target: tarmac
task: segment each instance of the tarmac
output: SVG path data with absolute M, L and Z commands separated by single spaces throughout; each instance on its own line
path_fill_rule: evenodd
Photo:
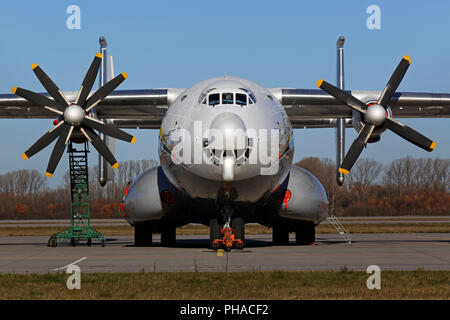
M 376 216 L 374 217 L 337 217 L 342 224 L 410 224 L 450 223 L 450 216 Z M 35 219 L 19 220 L 0 220 L 0 228 L 13 228 L 24 227 L 28 228 L 37 227 L 67 227 L 70 223 L 70 219 Z M 90 219 L 91 223 L 94 227 L 119 226 L 129 226 L 129 224 L 126 220 L 114 218 L 116 219 Z M 326 220 L 320 223 L 323 224 L 330 224 Z
M 67 265 L 74 264 L 80 267 L 82 272 L 122 272 L 187 271 L 218 272 L 284 270 L 339 270 L 345 268 L 352 270 L 366 271 L 368 266 L 377 265 L 383 270 L 416 270 L 422 268 L 426 270 L 450 270 L 450 233 L 391 233 L 387 234 L 352 234 L 352 243 L 347 245 L 338 234 L 317 234 L 315 246 L 295 246 L 293 236 L 289 246 L 272 246 L 271 234 L 247 235 L 246 246 L 243 251 L 235 250 L 221 253 L 208 249 L 209 235 L 177 235 L 177 246 L 172 248 L 160 247 L 159 236 L 154 236 L 154 247 L 134 247 L 133 236 L 107 236 L 105 248 L 94 242 L 90 248 L 84 242 L 72 248 L 69 243 L 53 248 L 47 247 L 48 237 L 38 236 L 0 237 L 0 273 L 45 273 L 64 272 Z

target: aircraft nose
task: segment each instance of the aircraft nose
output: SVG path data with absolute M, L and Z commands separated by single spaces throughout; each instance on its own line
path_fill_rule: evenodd
M 223 150 L 233 150 L 243 148 L 245 148 L 246 142 L 246 127 L 243 120 L 237 115 L 233 113 L 223 113 L 219 115 L 212 121 L 210 129 L 210 137 L 212 142 L 216 142 L 217 147 Z
M 246 132 L 246 127 L 243 120 L 238 115 L 231 113 L 224 113 L 217 116 L 211 123 L 209 139 L 210 143 L 209 146 L 219 161 L 222 173 L 222 181 L 233 181 L 235 178 L 235 167 L 245 160 L 245 151 L 248 147 L 248 140 Z

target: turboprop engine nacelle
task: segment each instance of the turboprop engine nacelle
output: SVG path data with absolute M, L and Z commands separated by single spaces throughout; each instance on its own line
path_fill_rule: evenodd
M 127 188 L 121 206 L 123 212 L 124 218 L 128 220 L 131 224 L 152 220 L 158 220 L 164 215 L 166 206 L 167 207 L 175 204 L 177 191 L 175 187 L 170 183 L 160 166 L 159 166 L 146 171 L 134 179 Z
M 316 224 L 326 218 L 328 211 L 328 202 L 326 193 L 323 187 L 317 178 L 308 171 L 298 166 L 293 166 L 287 179 L 287 189 L 280 194 L 279 201 L 282 205 L 279 215 L 285 218 L 308 221 L 312 222 Z

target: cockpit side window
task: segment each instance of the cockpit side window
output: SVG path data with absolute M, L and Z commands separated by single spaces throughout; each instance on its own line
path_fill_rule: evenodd
M 206 104 L 207 102 L 207 94 L 213 90 L 217 89 L 215 88 L 211 88 L 202 93 L 201 94 L 199 97 L 198 103 L 202 104 Z
M 222 93 L 222 104 L 234 104 L 234 94 L 232 93 Z
M 236 104 L 243 106 L 243 105 L 247 105 L 247 95 L 245 94 L 240 93 L 236 93 Z
M 253 93 L 250 93 L 249 96 L 249 104 L 254 104 L 256 101 L 256 99 Z
M 209 100 L 208 104 L 211 106 L 216 106 L 214 105 L 220 104 L 220 94 L 216 93 L 218 94 L 210 94 L 209 96 Z
M 248 103 L 249 104 L 254 104 L 256 101 L 256 99 L 252 91 L 245 88 L 238 88 L 241 90 L 246 91 L 244 92 L 248 93 L 249 98 Z

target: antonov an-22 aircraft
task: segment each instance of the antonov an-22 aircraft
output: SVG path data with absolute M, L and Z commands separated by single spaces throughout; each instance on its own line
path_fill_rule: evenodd
M 118 128 L 159 129 L 159 145 L 160 165 L 141 174 L 128 185 L 121 206 L 124 217 L 135 229 L 135 245 L 152 245 L 152 233 L 161 233 L 161 245 L 174 246 L 176 242 L 176 228 L 191 223 L 200 223 L 210 227 L 210 246 L 214 249 L 243 249 L 245 242 L 244 227 L 246 223 L 258 223 L 273 228 L 273 245 L 285 245 L 289 243 L 289 232 L 295 232 L 297 245 L 309 245 L 315 242 L 315 227 L 327 217 L 328 204 L 326 193 L 319 180 L 306 170 L 292 165 L 294 150 L 293 128 L 337 127 L 337 182 L 341 184 L 366 145 L 380 141 L 383 132 L 389 130 L 426 151 L 432 151 L 437 144 L 413 129 L 399 122 L 399 118 L 448 118 L 450 114 L 450 94 L 400 92 L 396 91 L 411 62 L 410 56 L 403 56 L 383 91 L 343 91 L 343 37 L 339 38 L 337 44 L 337 87 L 324 80 L 317 80 L 317 89 L 265 88 L 249 80 L 228 76 L 217 77 L 200 82 L 187 89 L 114 90 L 127 78 L 126 72 L 113 77 L 112 57 L 108 56 L 106 40 L 100 37 L 100 52 L 96 54 L 78 92 L 62 92 L 38 64 L 32 64 L 31 68 L 48 93 L 37 93 L 15 86 L 10 94 L 0 94 L 0 118 L 44 118 L 54 120 L 53 127 L 21 155 L 26 160 L 56 140 L 46 171 L 48 178 L 53 174 L 69 140 L 77 143 L 89 141 L 100 154 L 100 182 L 103 186 L 108 179 L 105 161 L 115 168 L 119 165 L 110 149 L 108 137 L 134 143 L 137 139 Z M 353 127 L 359 134 L 344 157 L 344 143 L 343 134 L 345 127 Z M 100 69 L 100 87 L 96 92 L 91 91 Z

